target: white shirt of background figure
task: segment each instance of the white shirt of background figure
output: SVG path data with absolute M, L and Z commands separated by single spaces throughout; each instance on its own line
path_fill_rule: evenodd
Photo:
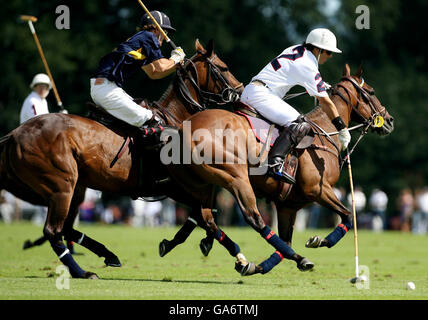
M 21 109 L 20 116 L 20 124 L 38 115 L 50 113 L 49 112 L 48 106 L 46 98 L 52 88 L 51 83 L 49 78 L 46 74 L 40 73 L 34 77 L 30 87 L 33 91 L 28 95 L 23 104 Z

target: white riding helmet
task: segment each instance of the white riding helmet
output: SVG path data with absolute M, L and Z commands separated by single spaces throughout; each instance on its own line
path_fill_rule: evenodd
M 33 89 L 35 85 L 40 84 L 47 84 L 49 87 L 49 91 L 52 87 L 51 82 L 49 76 L 43 73 L 40 73 L 35 75 L 30 85 L 30 88 Z
M 329 30 L 325 28 L 319 28 L 312 30 L 308 35 L 306 39 L 306 43 L 311 44 L 316 47 L 322 49 L 337 53 L 342 53 L 342 51 L 337 48 L 337 41 L 335 35 Z

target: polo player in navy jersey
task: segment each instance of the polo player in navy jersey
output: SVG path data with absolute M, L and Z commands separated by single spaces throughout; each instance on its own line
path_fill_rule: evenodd
M 142 130 L 148 127 L 156 128 L 159 127 L 160 121 L 150 110 L 143 108 L 134 102 L 132 97 L 127 94 L 122 88 L 127 79 L 140 68 L 147 74 L 150 79 L 160 79 L 169 75 L 175 71 L 178 63 L 182 62 L 185 57 L 184 51 L 179 47 L 173 50 L 170 58 L 165 58 L 160 49 L 162 45 L 164 38 L 147 13 L 142 18 L 140 31 L 135 34 L 122 43 L 110 53 L 101 58 L 98 69 L 90 80 L 91 96 L 94 102 L 104 108 L 108 113 L 121 120 L 146 132 L 155 132 L 155 130 Z M 159 11 L 152 11 L 151 13 L 158 23 L 166 32 L 171 31 L 176 31 L 171 25 L 170 19 L 163 13 Z

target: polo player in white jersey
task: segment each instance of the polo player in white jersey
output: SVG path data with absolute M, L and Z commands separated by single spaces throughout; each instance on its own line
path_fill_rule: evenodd
M 335 35 L 329 29 L 319 28 L 311 31 L 303 44 L 291 46 L 285 50 L 262 69 L 245 88 L 241 97 L 241 101 L 255 108 L 263 117 L 276 124 L 285 127 L 275 142 L 268 159 L 269 169 L 267 174 L 281 181 L 295 183 L 294 178 L 280 171 L 285 158 L 293 146 L 296 146 L 311 128 L 306 122 L 293 122 L 299 117 L 300 113 L 282 99 L 291 88 L 296 85 L 303 86 L 310 96 L 315 96 L 318 100 L 322 109 L 328 116 L 339 132 L 339 139 L 343 149 L 347 148 L 351 138 L 349 133 L 334 104 L 327 94 L 327 88 L 318 70 L 318 65 L 324 63 L 332 56 L 332 52 L 341 53 L 342 51 L 338 49 Z

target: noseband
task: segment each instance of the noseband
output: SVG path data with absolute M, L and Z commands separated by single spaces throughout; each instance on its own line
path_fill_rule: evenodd
M 212 58 L 205 58 L 208 65 L 206 79 L 206 85 L 203 90 L 199 84 L 199 81 L 197 69 L 195 64 L 193 61 L 194 56 L 186 61 L 184 66 L 181 66 L 177 71 L 177 77 L 176 77 L 179 90 L 182 96 L 193 108 L 193 113 L 205 110 L 210 104 L 220 105 L 224 105 L 228 103 L 233 102 L 239 99 L 238 89 L 244 85 L 241 82 L 237 87 L 232 87 L 222 74 L 220 67 L 214 64 L 214 60 L 218 58 L 215 54 Z M 187 78 L 196 92 L 200 102 L 197 102 L 192 96 L 185 82 Z M 211 78 L 215 82 L 216 88 L 220 89 L 221 93 L 208 92 L 208 87 Z M 226 68 L 223 72 L 228 70 Z

